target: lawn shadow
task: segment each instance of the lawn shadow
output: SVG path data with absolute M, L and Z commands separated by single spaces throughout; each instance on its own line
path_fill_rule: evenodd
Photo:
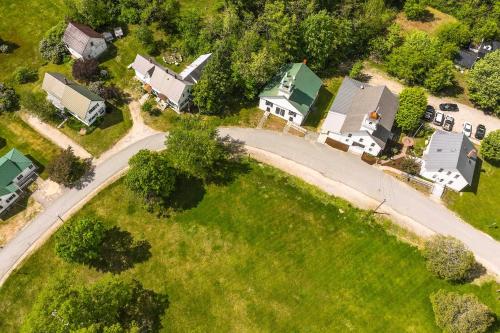
M 203 181 L 201 179 L 184 174 L 181 174 L 177 177 L 174 191 L 167 200 L 167 206 L 172 209 L 176 211 L 180 211 L 190 209 L 196 207 L 202 200 L 206 192 Z
M 437 94 L 437 96 L 442 97 L 456 97 L 463 94 L 464 92 L 464 88 L 460 86 L 456 81 L 453 85 L 453 86 L 443 89 L 440 93 Z
M 5 147 L 7 143 L 6 139 L 5 139 L 1 137 L 0 138 L 0 150 L 4 148 Z
M 100 271 L 104 272 L 119 273 L 131 268 L 136 264 L 147 261 L 151 256 L 151 245 L 147 240 L 135 241 L 134 240 L 130 232 L 121 229 L 116 226 L 107 230 L 104 237 L 103 245 L 101 246 L 99 258 L 94 261 L 90 265 Z
M 308 115 L 304 123 L 304 126 L 310 126 L 315 128 L 319 125 L 321 121 L 326 115 L 332 102 L 333 102 L 334 95 L 323 86 L 322 86 L 319 92 L 318 98 L 314 104 L 311 111 Z
M 14 202 L 12 206 L 7 209 L 7 210 L 0 213 L 0 223 L 4 222 L 25 210 L 28 206 L 29 199 L 32 194 L 32 191 L 28 189 L 25 189 L 20 197 Z
M 37 174 L 41 174 L 45 170 L 45 166 L 43 165 L 36 159 L 30 154 L 26 154 L 26 157 L 33 162 L 34 165 L 36 166 L 37 170 L 36 169 Z M 1 142 L 0 144 L 0 149 L 1 147 Z
M 216 171 L 208 181 L 218 185 L 226 185 L 232 183 L 236 177 L 242 174 L 248 173 L 250 170 L 250 165 L 241 158 L 245 153 L 244 142 L 239 140 L 235 140 L 229 136 L 224 137 L 219 139 L 229 154 L 228 160 L 220 161 L 214 168 Z
M 117 54 L 118 54 L 118 50 L 115 45 L 111 43 L 107 43 L 107 48 L 106 50 L 98 59 L 100 63 L 104 63 L 115 58 L 116 58 Z

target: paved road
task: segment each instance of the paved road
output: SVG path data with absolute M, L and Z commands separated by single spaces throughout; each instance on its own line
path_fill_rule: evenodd
M 386 204 L 397 212 L 412 219 L 418 223 L 437 233 L 454 236 L 464 242 L 475 254 L 478 259 L 486 268 L 500 276 L 500 243 L 496 241 L 486 234 L 473 228 L 444 207 L 417 191 L 380 170 L 360 161 L 358 156 L 336 150 L 321 144 L 285 134 L 264 130 L 237 128 L 223 128 L 220 135 L 229 135 L 235 139 L 243 141 L 247 145 L 273 153 L 314 170 L 333 180 L 344 184 L 380 202 L 386 198 Z
M 104 161 L 102 161 L 96 166 L 94 175 L 92 180 L 87 183 L 83 188 L 67 190 L 44 211 L 22 230 L 0 251 L 0 285 L 5 280 L 10 271 L 23 256 L 30 251 L 32 244 L 41 239 L 48 230 L 58 222 L 58 215 L 63 216 L 85 199 L 95 190 L 127 167 L 129 158 L 141 149 L 159 150 L 164 148 L 165 134 L 159 133 L 141 140 L 127 147 Z

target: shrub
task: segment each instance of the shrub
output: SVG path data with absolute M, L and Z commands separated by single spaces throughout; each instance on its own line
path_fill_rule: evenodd
M 427 98 L 423 89 L 421 88 L 416 87 L 412 88 L 404 88 L 399 97 L 399 109 L 396 115 L 395 119 L 396 123 L 403 131 L 408 132 L 416 129 L 420 125 L 421 119 L 425 111 L 427 104 Z
M 146 52 L 150 54 L 155 54 L 157 51 L 157 47 L 152 30 L 146 25 L 140 25 L 136 32 L 136 36 L 137 38 L 146 49 Z
M 37 70 L 25 67 L 19 67 L 15 70 L 14 75 L 14 79 L 17 83 L 22 84 L 30 82 L 35 81 L 38 79 L 38 74 Z
M 421 20 L 425 18 L 428 14 L 426 7 L 424 2 L 420 0 L 407 0 L 404 5 L 404 12 L 406 16 L 409 20 Z
M 154 100 L 150 98 L 151 99 L 146 100 L 142 106 L 141 105 L 141 110 L 144 112 L 150 113 L 154 107 L 155 106 L 155 102 Z
M 70 146 L 64 150 L 47 165 L 47 171 L 50 179 L 58 183 L 68 187 L 74 186 L 91 168 L 91 160 L 83 160 L 74 155 L 73 149 Z
M 9 52 L 10 50 L 10 48 L 8 44 L 0 44 L 0 53 L 4 53 L 4 54 Z
M 358 80 L 362 80 L 363 78 L 363 71 L 362 73 L 363 67 L 363 63 L 361 60 L 354 63 L 349 73 L 349 77 Z
M 443 43 L 451 43 L 459 47 L 467 46 L 471 38 L 471 34 L 469 29 L 467 25 L 461 22 L 450 22 L 439 27 L 436 34 L 438 39 Z
M 443 290 L 439 291 L 431 295 L 430 298 L 435 316 L 436 323 L 444 332 L 457 333 L 485 333 L 495 320 L 494 316 L 490 309 L 479 301 L 475 295 L 469 294 L 461 295 L 454 292 L 447 292 Z
M 500 163 L 500 130 L 496 130 L 489 133 L 482 142 L 480 150 L 482 155 L 485 159 L 495 163 Z
M 40 93 L 25 93 L 22 98 L 21 103 L 26 110 L 37 117 L 42 120 L 55 120 L 58 113 L 58 111 L 55 106 L 50 103 L 46 98 L 44 94 Z
M 72 73 L 74 78 L 78 80 L 89 82 L 95 80 L 99 75 L 99 62 L 95 59 L 90 59 L 86 60 L 82 59 L 79 59 L 74 62 L 72 69 Z
M 57 255 L 66 261 L 80 263 L 88 264 L 99 257 L 100 248 L 104 239 L 106 229 L 102 223 L 98 220 L 90 218 L 82 218 L 75 221 L 71 221 L 65 224 L 57 234 L 55 248 Z
M 19 106 L 19 97 L 13 88 L 6 85 L 2 83 L 0 83 L 0 113 L 6 111 L 12 111 L 16 110 Z
M 452 237 L 439 235 L 431 238 L 425 243 L 424 256 L 427 261 L 427 268 L 438 277 L 450 281 L 463 281 L 468 277 L 475 264 L 474 254 L 466 248 L 463 243 Z
M 43 59 L 50 61 L 56 64 L 62 63 L 65 54 L 69 53 L 68 52 L 62 40 L 63 35 L 66 27 L 66 21 L 61 21 L 46 32 L 39 44 L 39 50 Z
M 404 157 L 401 163 L 401 170 L 411 175 L 415 175 L 419 174 L 421 165 L 420 164 L 416 158 L 408 156 L 407 156 L 405 157 Z

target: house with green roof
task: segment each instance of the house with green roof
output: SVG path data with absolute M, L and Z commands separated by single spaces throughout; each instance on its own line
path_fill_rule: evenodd
M 321 79 L 303 63 L 292 63 L 284 66 L 279 72 L 260 94 L 259 108 L 274 115 L 301 126 L 305 120 L 318 96 L 322 83 Z
M 12 206 L 22 193 L 22 189 L 27 186 L 30 182 L 36 178 L 36 168 L 32 161 L 22 154 L 21 152 L 14 148 L 0 158 L 0 214 L 7 210 L 11 206 Z
M 69 80 L 63 75 L 59 73 L 54 73 L 46 72 L 44 78 L 42 87 L 48 94 L 47 99 L 56 107 L 61 110 L 69 113 L 89 127 L 98 118 L 105 114 L 105 100 L 98 95 L 92 92 L 85 87 Z

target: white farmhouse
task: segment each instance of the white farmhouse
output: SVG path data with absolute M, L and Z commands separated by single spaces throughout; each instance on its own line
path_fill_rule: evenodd
M 317 98 L 319 92 L 322 85 L 322 80 L 303 63 L 295 63 L 284 66 L 271 82 L 265 88 L 259 96 L 259 108 L 281 118 L 294 123 L 298 125 L 302 125 Z
M 138 54 L 131 66 L 135 71 L 135 75 L 139 80 L 145 84 L 145 89 L 153 93 L 175 111 L 179 113 L 188 106 L 191 99 L 191 93 L 193 85 L 196 84 L 201 77 L 202 71 L 212 54 L 206 54 L 201 56 L 191 64 L 180 74 L 178 74 L 171 70 L 162 66 L 150 57 L 146 57 Z
M 470 140 L 462 133 L 448 132 L 437 130 L 432 136 L 429 143 L 424 152 L 420 175 L 424 177 L 432 180 L 436 183 L 450 188 L 459 192 L 468 185 L 472 185 L 476 164 L 477 156 L 477 152 Z
M 6 211 L 22 194 L 22 189 L 26 187 L 30 182 L 36 178 L 36 166 L 25 156 L 21 152 L 14 148 L 0 158 L 0 214 Z
M 57 108 L 63 111 L 67 111 L 83 123 L 88 126 L 95 122 L 97 118 L 104 115 L 106 108 L 104 99 L 82 86 L 74 82 L 68 80 L 64 75 L 57 73 L 51 73 L 47 72 L 44 77 L 42 87 L 47 93 L 47 99 Z
M 348 151 L 359 154 L 366 153 L 376 156 L 384 149 L 388 140 L 392 138 L 391 131 L 398 108 L 398 99 L 386 86 L 371 86 L 345 76 L 334 101 L 322 126 L 318 141 L 337 147 L 345 147 Z
M 91 59 L 99 57 L 107 48 L 106 42 L 103 36 L 95 31 L 91 28 L 85 25 L 73 22 L 69 22 L 63 36 L 63 41 L 72 56 L 78 59 Z

